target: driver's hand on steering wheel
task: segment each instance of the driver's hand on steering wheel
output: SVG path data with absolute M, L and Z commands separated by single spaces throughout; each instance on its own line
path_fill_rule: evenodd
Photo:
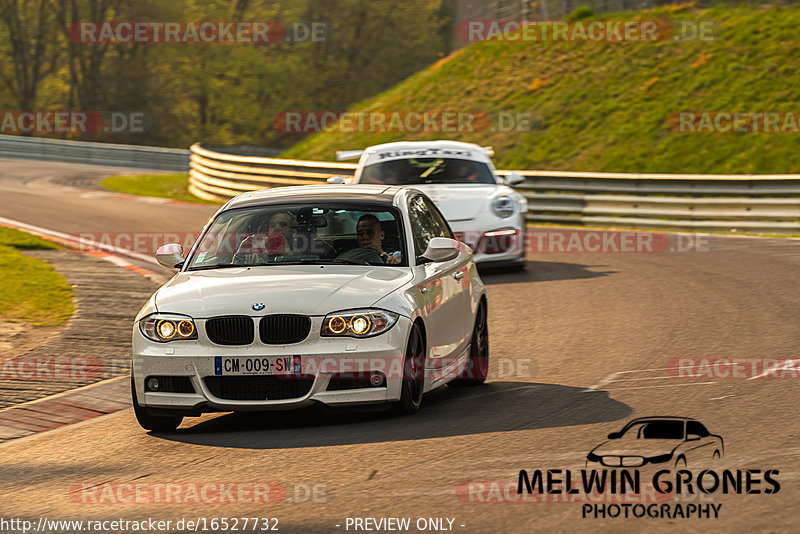
M 387 264 L 398 264 L 402 262 L 402 256 L 395 256 L 386 252 L 383 252 L 380 254 L 386 265 Z

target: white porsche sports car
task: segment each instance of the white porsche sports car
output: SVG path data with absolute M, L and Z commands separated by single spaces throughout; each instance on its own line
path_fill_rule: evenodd
M 525 179 L 515 172 L 504 179 L 497 174 L 490 157 L 493 153 L 491 148 L 468 143 L 452 141 L 425 141 L 421 142 L 396 142 L 372 146 L 363 150 L 339 151 L 336 157 L 341 160 L 360 158 L 354 178 L 336 177 L 329 179 L 329 183 L 383 184 L 410 186 L 421 190 L 428 195 L 442 212 L 460 240 L 469 245 L 475 252 L 475 262 L 481 265 L 525 266 L 525 253 L 524 249 L 527 207 L 527 199 L 509 186 L 521 184 Z
M 136 317 L 133 329 L 132 396 L 137 421 L 146 429 L 161 431 L 176 429 L 184 416 L 197 416 L 204 412 L 286 410 L 321 403 L 332 407 L 377 404 L 411 414 L 419 408 L 424 393 L 443 384 L 481 384 L 488 373 L 488 338 L 486 293 L 469 248 L 453 238 L 451 229 L 431 200 L 419 190 L 382 185 L 338 186 L 323 185 L 281 188 L 242 194 L 229 201 L 212 218 L 185 258 L 180 245 L 168 243 L 156 251 L 161 264 L 180 271 L 154 294 Z

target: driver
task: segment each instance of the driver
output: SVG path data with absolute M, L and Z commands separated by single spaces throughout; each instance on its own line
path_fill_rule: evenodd
M 472 182 L 478 179 L 478 172 L 475 171 L 472 164 L 468 160 L 455 159 L 450 162 L 448 166 L 449 174 L 450 178 L 454 181 L 463 182 Z
M 385 237 L 385 232 L 382 230 L 380 221 L 375 215 L 369 214 L 365 214 L 360 217 L 356 226 L 356 231 L 358 243 L 358 248 L 343 253 L 340 257 L 344 259 L 365 259 L 370 262 L 371 258 L 363 258 L 363 256 L 379 257 L 385 264 L 398 264 L 402 262 L 402 256 L 397 256 L 388 253 L 382 249 L 382 242 Z
M 403 183 L 402 176 L 403 162 L 398 161 L 396 162 L 387 162 L 382 165 L 383 183 L 389 185 L 398 185 Z
M 401 262 L 401 258 L 394 256 L 382 250 L 382 242 L 385 237 L 385 232 L 382 230 L 380 221 L 377 217 L 371 214 L 365 214 L 360 217 L 356 229 L 358 243 L 360 248 L 368 248 L 376 250 L 384 261 L 384 263 L 391 264 L 397 264 Z

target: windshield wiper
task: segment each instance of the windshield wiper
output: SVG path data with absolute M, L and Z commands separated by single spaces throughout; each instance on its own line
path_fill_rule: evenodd
M 266 264 L 242 264 L 220 263 L 216 264 L 208 265 L 203 265 L 197 266 L 187 269 L 189 271 L 206 270 L 226 268 L 243 267 L 247 267 L 262 266 Z
M 336 258 L 332 259 L 318 259 L 302 259 L 284 262 L 276 262 L 271 265 L 326 265 L 330 264 L 351 265 L 363 265 L 370 266 L 383 265 L 383 263 L 373 263 L 366 260 L 360 260 Z

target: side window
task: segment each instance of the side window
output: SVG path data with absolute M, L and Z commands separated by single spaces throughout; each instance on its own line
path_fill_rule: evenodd
M 436 237 L 440 237 L 453 238 L 453 235 L 445 219 L 435 205 L 430 201 L 425 201 L 425 203 L 428 208 L 431 218 L 437 229 L 437 233 Z
M 415 247 L 415 255 L 419 256 L 425 251 L 429 242 L 433 237 L 437 237 L 437 228 L 433 223 L 423 197 L 419 196 L 414 196 L 409 203 L 409 215 L 412 228 Z
M 411 199 L 409 206 L 409 213 L 415 246 L 415 254 L 419 257 L 426 249 L 430 240 L 435 237 L 443 237 L 452 238 L 453 236 L 446 222 L 436 207 L 432 203 L 421 196 L 416 196 Z
M 694 421 L 688 421 L 687 424 L 687 429 L 686 434 L 695 434 L 701 437 L 705 437 L 709 435 L 709 433 L 705 427 L 701 423 Z

